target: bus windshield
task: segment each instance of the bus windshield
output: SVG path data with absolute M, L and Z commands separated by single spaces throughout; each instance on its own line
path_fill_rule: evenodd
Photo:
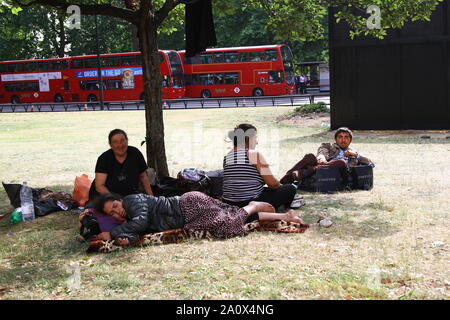
M 282 46 L 280 49 L 284 67 L 284 69 L 286 76 L 286 81 L 289 85 L 293 85 L 294 83 L 294 78 L 295 76 L 293 68 L 293 58 L 292 53 L 289 47 L 287 46 Z
M 175 52 L 172 51 L 167 53 L 168 58 L 170 66 L 171 73 L 172 79 L 172 83 L 173 87 L 178 88 L 184 87 L 183 86 L 183 78 L 184 78 L 182 65 L 181 62 L 179 55 Z

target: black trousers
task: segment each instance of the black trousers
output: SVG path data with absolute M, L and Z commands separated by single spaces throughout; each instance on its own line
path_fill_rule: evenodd
M 265 187 L 262 193 L 257 197 L 253 199 L 246 201 L 238 202 L 234 202 L 223 200 L 223 202 L 240 207 L 244 207 L 251 201 L 258 201 L 267 202 L 271 204 L 276 210 L 282 205 L 289 207 L 295 196 L 297 190 L 295 186 L 291 184 L 285 184 L 277 189 L 272 189 Z

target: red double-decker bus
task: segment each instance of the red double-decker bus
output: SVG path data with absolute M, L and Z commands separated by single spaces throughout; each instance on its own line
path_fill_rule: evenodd
M 103 87 L 104 101 L 144 100 L 142 57 L 139 52 L 133 52 L 131 53 L 105 54 L 100 56 Z M 71 101 L 84 101 L 93 102 L 99 100 L 98 63 L 98 59 L 96 55 L 84 56 L 72 57 L 70 67 L 71 72 L 72 94 Z M 184 97 L 185 90 L 183 83 L 183 67 L 179 56 L 176 51 L 164 50 L 159 50 L 159 56 L 161 61 L 160 66 L 160 71 L 162 78 L 162 99 L 174 99 Z
M 67 58 L 0 62 L 0 103 L 14 103 L 69 102 L 91 102 L 99 100 L 98 59 L 96 55 L 90 55 Z M 144 100 L 143 79 L 141 56 L 139 52 L 128 53 L 106 54 L 100 56 L 104 101 Z M 159 55 L 161 60 L 160 69 L 162 79 L 162 99 L 174 99 L 184 97 L 185 91 L 183 80 L 183 68 L 178 52 L 171 50 L 160 50 Z
M 56 59 L 47 59 L 0 62 L 0 103 L 11 103 L 15 104 L 19 103 L 38 102 L 60 102 L 70 100 L 71 92 L 70 93 L 69 58 L 58 58 Z
M 184 67 L 185 77 L 186 97 L 200 97 L 204 98 L 217 97 L 250 96 L 276 95 L 291 94 L 295 92 L 293 61 L 291 50 L 287 45 L 275 45 L 209 49 L 192 57 L 185 57 L 185 51 L 179 51 Z

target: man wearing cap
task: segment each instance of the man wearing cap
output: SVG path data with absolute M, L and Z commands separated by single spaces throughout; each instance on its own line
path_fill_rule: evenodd
M 285 176 L 279 181 L 283 184 L 291 183 L 296 180 L 298 181 L 313 174 L 317 168 L 340 168 L 356 166 L 361 164 L 374 166 L 373 162 L 369 159 L 360 155 L 359 153 L 349 147 L 352 141 L 353 135 L 352 131 L 344 126 L 335 131 L 335 143 L 322 143 L 318 149 L 317 156 L 313 154 L 306 154 L 296 165 L 286 172 Z

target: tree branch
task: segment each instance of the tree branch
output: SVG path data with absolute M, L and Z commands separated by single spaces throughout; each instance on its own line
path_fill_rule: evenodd
M 155 19 L 158 27 L 159 26 L 162 24 L 162 23 L 167 17 L 171 10 L 172 10 L 178 5 L 183 2 L 180 0 L 166 0 L 166 1 L 161 9 L 158 10 L 155 14 Z
M 89 15 L 101 15 L 113 17 L 122 19 L 134 24 L 138 24 L 138 16 L 135 11 L 124 8 L 117 7 L 109 4 L 99 4 L 89 5 L 80 3 L 72 2 L 68 2 L 64 0 L 35 0 L 28 3 L 23 3 L 19 0 L 11 1 L 21 7 L 27 7 L 38 4 L 45 6 L 53 7 L 58 9 L 62 11 L 66 11 L 69 6 L 74 5 L 78 6 L 80 9 L 82 14 Z

